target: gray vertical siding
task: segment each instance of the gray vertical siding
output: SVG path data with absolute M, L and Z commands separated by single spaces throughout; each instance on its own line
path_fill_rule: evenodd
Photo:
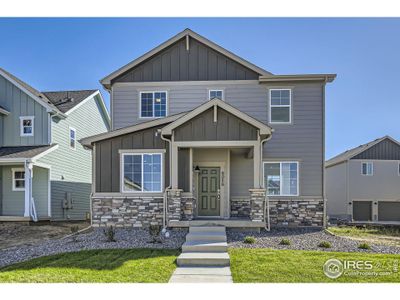
M 52 166 L 51 173 L 51 187 L 52 197 L 51 201 L 52 213 L 52 219 L 57 220 L 68 219 L 77 220 L 86 218 L 86 213 L 90 212 L 90 198 L 92 178 L 92 164 L 91 151 L 86 149 L 78 142 L 76 144 L 76 149 L 71 149 L 69 145 L 69 127 L 76 128 L 77 141 L 85 137 L 94 135 L 105 132 L 109 129 L 102 111 L 99 104 L 99 99 L 93 98 L 72 112 L 65 120 L 57 120 L 52 121 L 53 131 L 53 142 L 59 145 L 58 149 L 43 157 L 40 161 Z M 73 208 L 66 211 L 62 207 L 62 201 L 64 200 L 66 192 L 71 192 L 74 203 Z
M 175 129 L 174 132 L 175 141 L 216 141 L 239 140 L 257 140 L 257 128 L 247 123 L 235 116 L 220 108 L 217 111 L 217 122 L 214 122 L 214 109 L 211 108 L 197 116 Z
M 179 149 L 178 154 L 178 188 L 181 189 L 185 192 L 190 192 L 190 161 L 190 154 L 189 149 L 185 148 L 181 149 Z
M 223 55 L 196 40 L 190 38 L 189 47 L 189 51 L 186 50 L 186 39 L 184 38 L 123 74 L 113 80 L 113 83 L 118 82 L 172 81 L 220 80 L 251 80 L 258 79 L 259 74 Z
M 2 189 L 3 193 L 2 210 L 2 214 L 6 216 L 24 216 L 24 191 L 12 191 L 12 168 L 20 168 L 24 165 L 16 165 L 14 166 L 2 166 Z
M 390 160 L 400 160 L 400 146 L 397 144 L 388 139 L 386 139 L 366 150 L 355 156 L 351 159 L 369 159 Z
M 231 198 L 234 197 L 249 197 L 249 189 L 254 188 L 254 183 L 253 178 L 254 174 L 253 169 L 253 158 L 247 158 L 246 151 L 237 151 L 231 151 L 230 158 L 230 186 L 231 190 L 230 194 Z
M 0 105 L 7 109 L 11 113 L 7 116 L 3 116 L 3 124 L 1 133 L 3 142 L 3 146 L 19 146 L 42 145 L 48 144 L 48 119 L 49 115 L 44 107 L 26 94 L 3 77 L 0 75 Z M 30 137 L 20 137 L 20 116 L 34 116 L 34 136 Z
M 271 124 L 270 126 L 275 129 L 271 140 L 264 144 L 263 160 L 298 160 L 300 164 L 300 196 L 322 197 L 323 179 L 323 133 L 324 129 L 323 110 L 323 83 L 287 83 L 293 90 L 293 101 L 292 124 L 286 125 Z M 268 88 L 277 86 L 260 84 L 256 81 L 240 82 L 211 81 L 207 83 L 184 82 L 180 85 L 176 84 L 160 83 L 148 84 L 141 86 L 133 84 L 113 84 L 113 125 L 115 129 L 149 120 L 139 118 L 139 91 L 168 91 L 168 110 L 170 115 L 191 110 L 208 100 L 208 89 L 223 89 L 225 101 L 231 105 L 264 123 L 268 124 Z
M 167 143 L 160 138 L 160 134 L 157 134 L 157 130 L 162 127 L 155 127 L 144 130 L 101 141 L 96 143 L 95 151 L 96 163 L 96 171 L 95 178 L 96 183 L 95 192 L 120 192 L 120 158 L 119 149 L 165 149 L 166 151 L 164 158 L 165 159 L 164 164 L 164 187 L 169 183 L 169 148 Z
M 35 203 L 36 210 L 38 217 L 48 217 L 48 185 L 49 173 L 48 169 L 36 167 L 33 168 L 32 191 L 32 195 L 34 199 Z

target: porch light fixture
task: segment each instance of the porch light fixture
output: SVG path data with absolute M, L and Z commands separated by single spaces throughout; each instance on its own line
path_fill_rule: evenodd
M 347 203 L 350 205 L 352 205 L 352 202 Z
M 199 165 L 198 167 L 197 165 L 194 169 L 194 172 L 199 173 L 200 171 Z

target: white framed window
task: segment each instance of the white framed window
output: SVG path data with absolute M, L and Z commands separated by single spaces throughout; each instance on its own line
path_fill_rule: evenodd
M 25 191 L 25 172 L 24 168 L 12 168 L 12 190 L 15 191 Z
M 371 162 L 362 162 L 361 165 L 361 174 L 365 176 L 373 176 L 373 163 Z
M 76 148 L 76 138 L 77 140 L 76 133 L 76 129 L 71 127 L 69 127 L 69 144 L 70 148 L 75 150 Z
M 138 192 L 162 192 L 163 172 L 163 153 L 122 153 L 121 160 L 121 176 L 122 180 L 121 185 L 121 191 L 133 193 Z
M 217 98 L 222 100 L 224 99 L 223 96 L 223 90 L 209 90 L 209 100 L 214 99 L 212 98 Z
M 269 89 L 269 98 L 270 100 L 269 105 L 269 117 L 270 123 L 285 124 L 290 124 L 292 121 L 292 89 Z
M 20 119 L 20 135 L 21 137 L 25 137 L 34 136 L 34 116 L 21 116 Z
M 281 162 L 264 162 L 264 184 L 267 191 L 267 195 L 274 196 L 299 196 L 299 163 L 295 161 L 283 161 Z
M 158 91 L 154 92 L 140 92 L 140 118 L 159 118 L 167 116 L 167 92 L 163 91 Z

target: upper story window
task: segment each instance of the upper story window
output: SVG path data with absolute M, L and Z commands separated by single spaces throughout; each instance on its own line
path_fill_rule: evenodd
M 162 153 L 122 153 L 122 176 L 123 180 L 122 185 L 122 192 L 162 192 Z
M 367 176 L 372 176 L 373 174 L 373 163 L 371 162 L 365 162 L 361 163 L 361 174 Z
M 270 89 L 270 102 L 269 109 L 270 123 L 291 123 L 291 89 Z
M 75 129 L 71 127 L 69 129 L 69 142 L 70 148 L 75 150 L 76 148 L 76 129 Z
M 34 134 L 34 117 L 32 116 L 21 116 L 20 119 L 20 136 L 22 137 L 29 136 L 33 136 Z
M 152 118 L 165 117 L 167 114 L 167 92 L 141 92 L 140 95 L 141 100 L 140 105 L 140 118 Z
M 267 194 L 273 196 L 298 196 L 299 192 L 299 182 L 298 177 L 299 175 L 298 162 L 264 162 L 264 180 L 265 186 L 267 190 Z
M 212 98 L 217 98 L 223 100 L 223 90 L 209 90 L 209 100 L 214 99 Z
M 12 171 L 12 190 L 15 191 L 24 191 L 25 189 L 25 170 L 22 168 L 13 168 Z

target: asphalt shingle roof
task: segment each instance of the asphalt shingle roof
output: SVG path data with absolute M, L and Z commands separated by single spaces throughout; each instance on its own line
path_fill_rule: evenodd
M 55 91 L 43 92 L 43 93 L 55 107 L 63 113 L 66 113 L 88 97 L 98 90 L 77 90 L 75 91 Z
M 0 147 L 0 159 L 6 158 L 10 159 L 15 158 L 25 158 L 27 159 L 35 157 L 35 156 L 40 154 L 56 145 L 57 144 L 55 144 L 51 145 L 31 146 L 6 147 Z

